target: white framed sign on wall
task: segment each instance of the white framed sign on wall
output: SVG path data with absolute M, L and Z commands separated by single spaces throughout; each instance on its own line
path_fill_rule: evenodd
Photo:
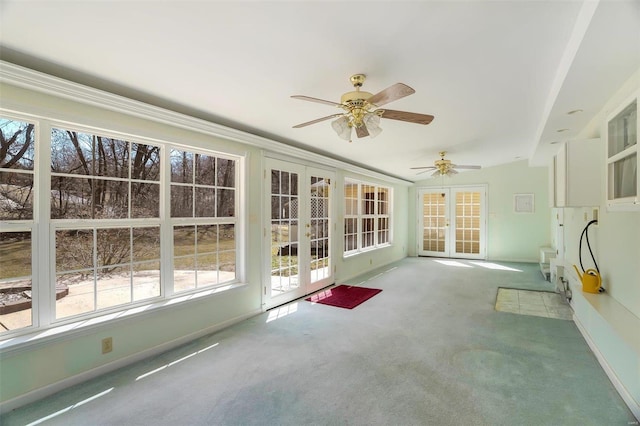
M 534 208 L 534 194 L 514 194 L 514 213 L 534 213 L 535 209 Z

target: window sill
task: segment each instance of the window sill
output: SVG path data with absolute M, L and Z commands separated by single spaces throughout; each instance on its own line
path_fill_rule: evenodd
M 147 314 L 198 300 L 214 297 L 223 292 L 245 287 L 247 283 L 231 283 L 227 285 L 191 293 L 175 295 L 172 298 L 115 312 L 111 312 L 100 316 L 84 319 L 29 332 L 0 340 L 0 357 L 35 348 L 39 346 L 82 336 L 93 333 L 99 328 L 117 321 L 129 320 Z
M 343 254 L 343 259 L 352 258 L 352 257 L 356 257 L 359 255 L 368 253 L 381 249 L 392 247 L 392 243 L 387 243 L 389 244 L 380 245 L 376 247 L 373 247 L 360 250 L 346 253 Z

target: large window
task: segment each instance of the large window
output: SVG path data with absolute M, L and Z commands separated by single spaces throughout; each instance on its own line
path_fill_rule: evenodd
M 171 170 L 171 213 L 173 229 L 174 264 L 173 275 L 175 292 L 210 286 L 236 279 L 235 220 L 236 202 L 235 175 L 236 169 L 234 160 L 172 148 L 170 156 Z
M 6 117 L 0 120 L 0 337 L 35 327 L 39 328 L 162 300 L 175 294 L 227 285 L 236 281 L 238 189 L 238 157 L 218 153 L 189 151 L 158 142 L 149 143 L 135 138 L 107 136 L 89 129 L 79 130 L 44 121 L 35 123 Z
M 346 179 L 344 187 L 344 202 L 345 206 L 344 219 L 344 254 L 350 254 L 391 244 L 390 224 L 391 220 L 390 199 L 392 192 L 390 188 L 369 183 Z

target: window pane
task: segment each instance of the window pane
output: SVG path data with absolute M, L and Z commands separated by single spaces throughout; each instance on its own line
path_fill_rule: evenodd
M 209 185 L 211 186 L 215 185 L 215 157 L 200 154 L 196 154 L 195 157 L 196 168 L 195 173 L 195 184 Z
M 153 183 L 137 183 L 133 182 L 131 185 L 131 218 L 158 218 L 160 206 L 159 199 L 160 185 Z
M 22 220 L 33 219 L 33 174 L 27 173 L 16 173 L 0 170 L 0 220 Z
M 291 193 L 290 190 L 290 173 L 285 171 L 281 171 L 280 174 L 280 189 L 279 193 L 288 195 Z
M 171 182 L 182 183 L 193 183 L 193 154 L 191 153 L 172 149 L 170 153 L 171 171 Z
M 197 227 L 197 252 L 200 254 L 210 253 L 214 253 L 218 251 L 218 230 L 217 225 L 202 225 Z
M 94 312 L 95 308 L 95 293 L 94 270 L 80 271 L 74 273 L 60 274 L 56 275 L 56 288 L 67 288 L 68 292 L 67 296 L 56 300 L 56 318 L 60 319 L 86 313 Z
M 637 155 L 632 155 L 612 163 L 613 171 L 613 188 L 614 198 L 634 197 L 637 192 Z
M 197 284 L 199 288 L 211 285 L 214 285 L 218 283 L 218 273 L 217 254 L 207 254 L 203 255 L 197 255 Z
M 174 228 L 173 237 L 174 255 L 177 256 L 191 255 L 195 255 L 195 240 L 196 242 L 195 226 L 176 226 Z
M 96 281 L 97 297 L 97 309 L 103 309 L 130 303 L 132 299 L 131 271 L 129 266 L 125 267 L 109 268 L 102 268 L 97 270 Z
M 218 237 L 219 250 L 235 250 L 235 225 L 231 224 L 225 224 L 219 226 Z
M 174 258 L 174 290 L 176 293 L 197 288 L 196 287 L 196 277 L 195 256 L 191 256 L 187 257 L 178 257 Z
M 97 239 L 97 266 L 120 265 L 131 261 L 131 253 L 130 249 L 131 245 L 131 232 L 130 228 L 117 228 L 113 229 L 99 229 L 96 231 Z M 117 268 L 104 268 L 101 273 L 109 273 Z
M 145 262 L 138 264 L 134 264 L 132 274 L 133 300 L 136 301 L 147 299 L 160 296 L 160 262 Z
M 32 322 L 32 280 L 31 261 L 32 245 L 30 232 L 1 232 L 0 238 L 0 334 L 9 331 L 31 326 Z
M 55 232 L 56 256 L 56 272 L 72 271 L 84 269 L 90 269 L 94 267 L 93 256 L 93 230 L 60 230 Z
M 27 170 L 32 171 L 34 168 L 34 138 L 35 124 L 0 117 L 0 147 L 0 169 L 8 169 Z
M 89 134 L 53 128 L 51 138 L 51 169 L 52 173 L 80 174 L 85 175 L 92 175 L 94 163 L 93 158 L 93 152 L 94 138 Z
M 129 144 L 125 141 L 99 136 L 95 136 L 95 145 L 94 158 L 88 159 L 94 163 L 93 169 L 96 176 L 111 177 L 125 179 L 129 179 Z
M 233 160 L 217 158 L 217 186 L 229 188 L 235 188 L 235 161 Z
M 215 210 L 216 190 L 213 188 L 195 188 L 195 217 L 215 217 Z
M 193 188 L 189 186 L 180 186 L 172 185 L 171 190 L 171 217 L 193 217 Z
M 132 249 L 133 261 L 137 262 L 153 260 L 160 260 L 160 227 L 146 227 L 144 228 L 133 228 L 132 233 L 133 251 Z
M 219 281 L 220 283 L 232 281 L 236 279 L 236 251 L 224 251 L 219 253 L 218 257 L 219 265 Z
M 78 178 L 59 176 L 51 176 L 51 219 L 71 219 L 90 218 L 94 217 L 93 207 L 91 202 L 93 181 L 92 179 Z
M 160 147 L 144 144 L 132 143 L 131 146 L 132 153 L 131 166 L 131 179 L 151 181 L 158 181 L 160 177 Z
M 219 217 L 235 217 L 235 189 L 217 189 L 216 192 L 217 209 L 216 216 Z
M 118 181 L 95 179 L 93 182 L 93 193 L 91 197 L 93 203 L 90 218 L 99 219 L 123 219 L 128 217 L 128 197 L 129 185 L 127 181 Z

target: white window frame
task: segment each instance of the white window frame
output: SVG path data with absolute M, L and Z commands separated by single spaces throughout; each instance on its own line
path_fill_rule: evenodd
M 53 329 L 46 333 L 48 337 L 82 328 L 81 324 L 92 326 L 115 319 L 163 308 L 178 303 L 187 302 L 218 293 L 243 285 L 246 274 L 244 270 L 245 230 L 244 196 L 246 183 L 243 177 L 245 168 L 246 154 L 207 149 L 172 142 L 169 138 L 160 140 L 94 126 L 75 124 L 59 119 L 10 110 L 0 109 L 0 115 L 5 118 L 35 123 L 34 142 L 36 147 L 34 158 L 33 220 L 0 221 L 0 232 L 31 232 L 31 239 L 33 295 L 31 325 L 3 332 L 0 336 L 0 348 L 19 344 L 24 339 L 16 337 L 24 336 L 28 342 L 31 334 Z M 51 179 L 51 128 L 83 132 L 120 139 L 128 142 L 160 146 L 161 167 L 160 188 L 160 213 L 158 218 L 94 219 L 52 219 L 50 205 Z M 67 317 L 56 319 L 55 293 L 50 290 L 50 285 L 38 286 L 34 283 L 54 283 L 56 274 L 55 255 L 55 231 L 63 229 L 84 229 L 149 226 L 159 226 L 161 238 L 160 257 L 160 296 L 132 302 Z M 235 230 L 235 252 L 236 272 L 235 279 L 177 293 L 173 291 L 173 260 L 172 232 L 174 224 L 184 222 L 184 218 L 170 218 L 170 186 L 169 153 L 171 148 L 180 149 L 235 161 L 234 187 L 235 191 L 234 216 L 221 218 L 195 218 L 196 223 L 233 223 Z
M 351 250 L 346 250 L 346 238 L 343 238 L 343 256 L 346 257 L 356 255 L 363 252 L 367 252 L 378 249 L 391 246 L 393 242 L 393 213 L 392 209 L 393 203 L 393 188 L 390 186 L 349 178 L 345 178 L 344 183 L 344 213 L 343 228 L 346 228 L 346 221 L 355 219 L 357 224 L 356 239 L 356 248 Z M 374 193 L 374 199 L 368 201 L 373 201 L 374 209 L 374 214 L 363 212 L 363 206 L 362 187 L 367 186 L 373 187 Z M 356 191 L 357 209 L 356 213 L 347 214 L 347 199 L 346 188 L 351 185 L 355 185 L 357 189 Z M 372 219 L 374 224 L 373 235 L 373 244 L 365 247 L 363 239 L 364 234 L 363 223 L 363 219 Z M 380 219 L 387 219 L 387 225 L 388 241 L 384 242 L 379 242 L 379 227 Z M 379 200 L 379 195 L 383 188 L 388 195 L 388 200 Z M 387 207 L 387 213 L 380 213 L 379 208 L 382 203 L 386 203 Z M 350 200 L 355 197 L 349 197 Z

